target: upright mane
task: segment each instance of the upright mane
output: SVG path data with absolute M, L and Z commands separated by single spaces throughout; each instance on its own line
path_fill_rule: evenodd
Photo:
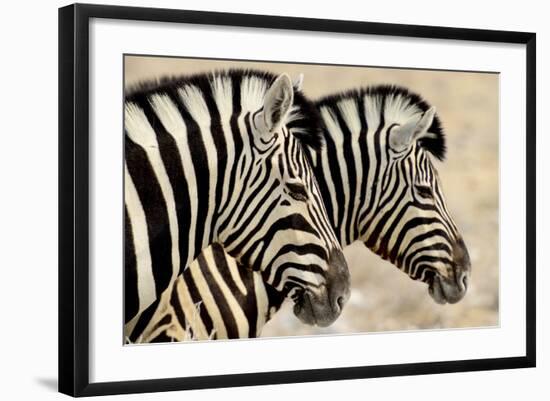
M 403 123 L 409 118 L 414 115 L 423 113 L 429 109 L 430 105 L 419 95 L 403 87 L 392 85 L 377 85 L 351 90 L 327 96 L 316 101 L 317 108 L 336 105 L 343 101 L 349 100 L 356 101 L 366 97 L 372 100 L 368 103 L 379 108 L 378 112 L 384 113 L 385 120 L 386 124 L 393 122 Z M 444 160 L 446 151 L 446 142 L 441 122 L 437 114 L 436 114 L 428 131 L 434 134 L 434 137 L 424 138 L 419 141 L 420 146 L 439 160 Z
M 250 69 L 229 69 L 227 70 L 217 70 L 210 72 L 176 76 L 164 76 L 157 79 L 142 81 L 128 87 L 125 91 L 125 101 L 131 102 L 141 97 L 164 92 L 178 88 L 192 87 L 201 88 L 212 85 L 222 80 L 227 79 L 234 83 L 241 83 L 246 81 L 245 92 L 241 98 L 241 104 L 253 112 L 262 106 L 263 96 L 278 76 L 270 72 Z M 301 91 L 295 88 L 293 107 L 287 118 L 286 125 L 295 137 L 303 144 L 317 150 L 323 146 L 323 123 L 315 104 L 306 98 Z

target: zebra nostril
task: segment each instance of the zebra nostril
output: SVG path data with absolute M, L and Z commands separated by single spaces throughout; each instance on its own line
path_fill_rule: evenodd
M 463 290 L 464 289 L 465 291 L 468 287 L 468 276 L 469 275 L 465 274 L 462 279 Z
M 336 305 L 338 306 L 340 311 L 342 310 L 345 304 L 345 300 L 344 296 L 339 296 L 336 301 Z

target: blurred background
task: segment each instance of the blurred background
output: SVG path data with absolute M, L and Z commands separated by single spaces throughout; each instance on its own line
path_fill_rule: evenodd
M 314 65 L 155 57 L 125 56 L 125 86 L 129 87 L 143 80 L 155 79 L 160 77 L 230 68 L 255 68 L 278 73 L 287 72 L 292 78 L 304 73 L 303 92 L 312 99 L 348 89 L 377 84 L 392 84 L 404 86 L 420 95 L 436 108 L 447 138 L 447 159 L 443 162 L 434 161 L 439 173 L 447 201 L 447 206 L 464 238 L 470 254 L 472 265 L 472 276 L 468 292 L 463 300 L 453 305 L 437 305 L 429 295 L 426 284 L 414 281 L 388 262 L 382 260 L 358 242 L 344 249 L 352 279 L 352 295 L 339 319 L 328 328 L 306 326 L 295 317 L 290 302 L 265 326 L 262 337 L 430 329 L 495 326 L 499 324 L 499 133 L 499 75 L 494 73 L 484 73 Z

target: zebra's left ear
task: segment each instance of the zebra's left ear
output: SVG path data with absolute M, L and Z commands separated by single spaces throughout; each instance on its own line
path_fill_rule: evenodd
M 266 93 L 264 101 L 263 111 L 257 115 L 258 122 L 262 122 L 268 134 L 276 131 L 286 119 L 289 112 L 292 106 L 294 98 L 294 91 L 290 77 L 286 74 L 282 74 L 276 79 Z
M 418 117 L 414 117 L 402 125 L 394 128 L 390 131 L 389 141 L 390 147 L 395 151 L 402 151 L 409 148 L 414 142 L 422 138 L 431 137 L 434 135 L 428 131 L 432 124 L 435 114 L 435 107 L 432 107 L 426 111 L 418 121 Z

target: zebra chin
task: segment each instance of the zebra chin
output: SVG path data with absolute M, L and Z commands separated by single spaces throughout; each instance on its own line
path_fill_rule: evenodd
M 330 254 L 329 263 L 329 268 L 327 272 L 327 285 L 322 287 L 315 293 L 309 291 L 305 291 L 296 299 L 293 311 L 300 321 L 305 324 L 326 327 L 332 324 L 340 315 L 344 306 L 350 298 L 350 278 L 346 263 L 342 251 L 338 250 L 332 250 Z

